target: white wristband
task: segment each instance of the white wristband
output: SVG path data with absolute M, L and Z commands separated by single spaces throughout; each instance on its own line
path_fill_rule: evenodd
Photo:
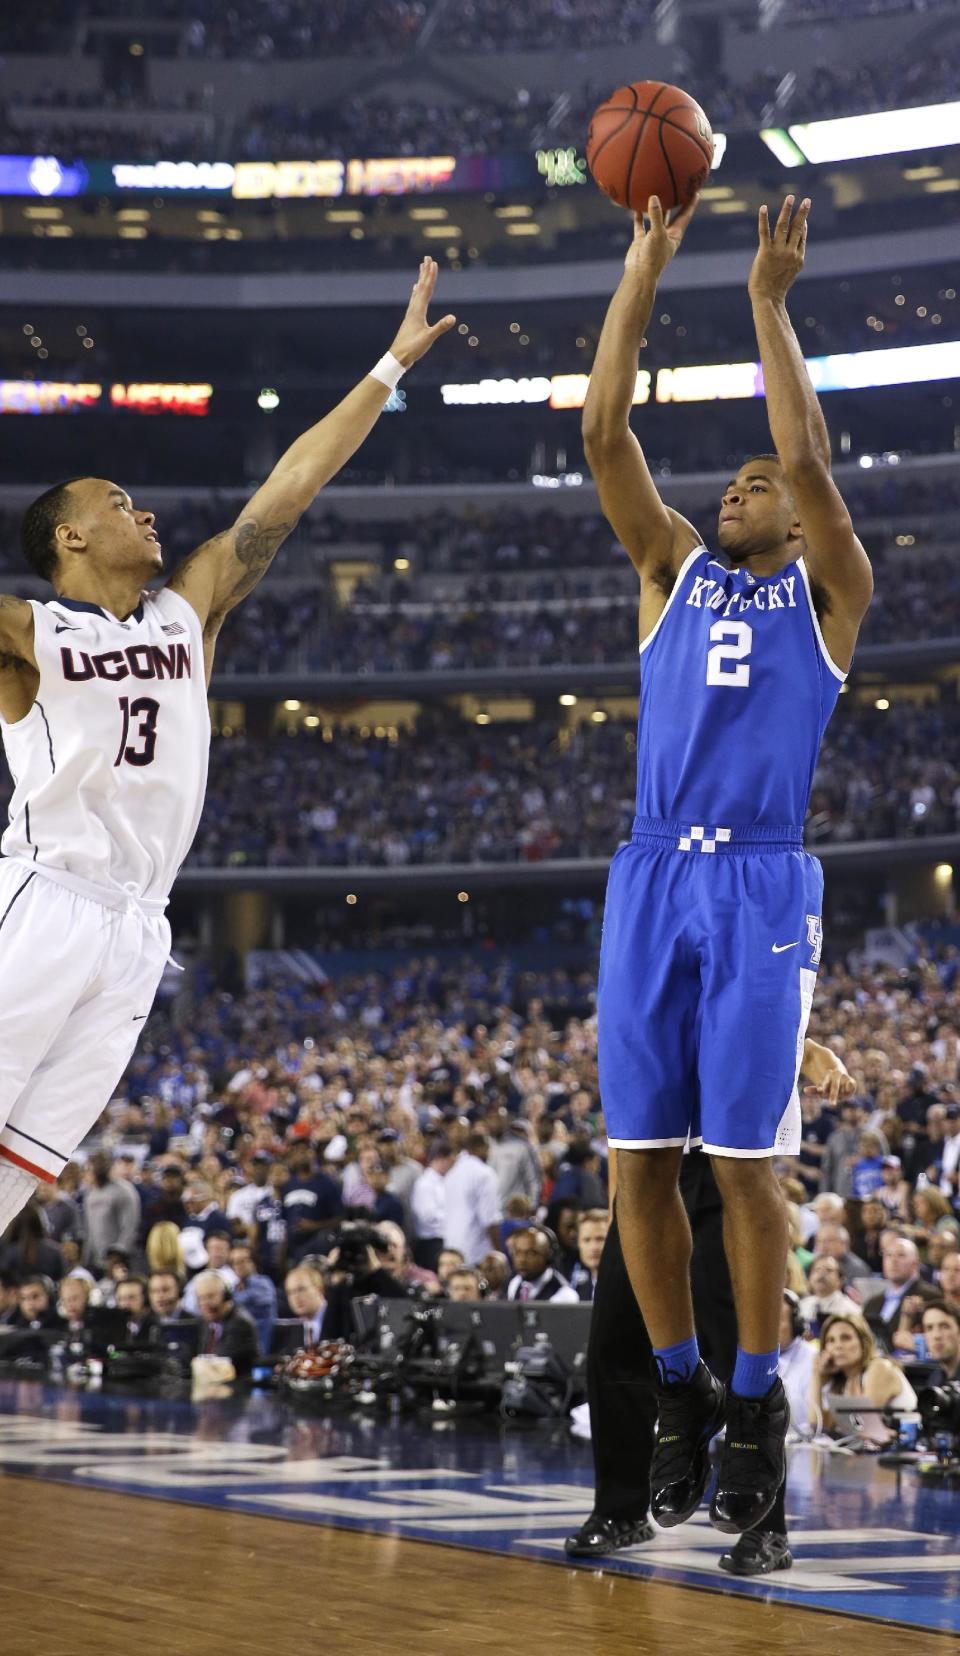
M 376 379 L 391 390 L 396 388 L 406 369 L 392 353 L 388 351 L 370 371 L 370 376 Z

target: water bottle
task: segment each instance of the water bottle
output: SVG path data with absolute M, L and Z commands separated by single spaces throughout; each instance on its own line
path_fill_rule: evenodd
M 913 1337 L 913 1342 L 916 1359 L 918 1361 L 924 1362 L 928 1360 L 928 1349 L 925 1337 L 922 1333 L 915 1333 Z
M 59 1385 L 64 1381 L 66 1366 L 66 1348 L 64 1343 L 59 1342 L 51 1346 L 49 1353 L 49 1377 L 52 1383 Z

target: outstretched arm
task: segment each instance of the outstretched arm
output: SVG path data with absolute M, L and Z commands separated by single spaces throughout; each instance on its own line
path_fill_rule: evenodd
M 664 564 L 675 569 L 701 538 L 689 523 L 662 502 L 629 422 L 636 383 L 638 355 L 648 327 L 660 276 L 676 253 L 695 209 L 697 197 L 667 226 L 658 198 L 650 197 L 648 230 L 640 215 L 635 215 L 635 237 L 626 257 L 624 275 L 608 309 L 583 410 L 582 431 L 586 457 L 597 486 L 602 509 L 641 577 Z
M 167 585 L 186 599 L 196 611 L 207 637 L 215 637 L 225 615 L 252 590 L 267 570 L 279 548 L 319 492 L 357 450 L 373 428 L 391 392 L 388 385 L 368 374 L 328 415 L 298 438 L 280 459 L 268 478 L 248 502 L 233 525 L 199 547 L 179 565 Z M 432 326 L 427 323 L 427 311 L 436 283 L 438 267 L 433 259 L 423 259 L 404 320 L 389 350 L 404 369 L 421 358 L 438 337 L 454 326 L 455 318 L 449 314 Z
M 832 655 L 843 669 L 850 664 L 860 624 L 872 598 L 873 582 L 869 560 L 854 531 L 847 508 L 831 476 L 830 444 L 825 421 L 786 308 L 786 296 L 804 264 L 810 200 L 805 198 L 793 214 L 794 196 L 787 196 L 772 233 L 766 206 L 760 209 L 758 251 L 750 274 L 749 290 L 762 366 L 770 429 L 795 504 L 805 543 L 804 560 L 820 601 L 822 632 Z

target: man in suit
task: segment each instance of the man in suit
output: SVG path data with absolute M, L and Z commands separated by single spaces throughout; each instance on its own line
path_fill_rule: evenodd
M 906 1312 L 910 1321 L 925 1303 L 940 1298 L 938 1290 L 920 1278 L 920 1260 L 916 1244 L 906 1237 L 893 1237 L 883 1249 L 883 1277 L 887 1288 L 866 1302 L 862 1314 L 884 1353 L 891 1354 L 897 1347 L 897 1337 Z
M 235 1305 L 230 1292 L 220 1275 L 213 1271 L 204 1271 L 194 1280 L 200 1316 L 205 1326 L 201 1347 L 202 1354 L 227 1357 L 232 1361 L 238 1378 L 247 1378 L 260 1354 L 255 1324 L 250 1316 Z
M 571 1284 L 582 1302 L 592 1302 L 594 1298 L 598 1271 L 610 1222 L 606 1209 L 589 1209 L 578 1216 L 578 1249 L 579 1257 L 570 1277 Z
M 509 1237 L 508 1248 L 515 1272 L 508 1285 L 506 1299 L 513 1300 L 542 1302 L 549 1301 L 554 1304 L 579 1303 L 579 1296 L 550 1261 L 556 1250 L 556 1244 L 551 1234 L 543 1227 L 531 1225 L 517 1230 Z

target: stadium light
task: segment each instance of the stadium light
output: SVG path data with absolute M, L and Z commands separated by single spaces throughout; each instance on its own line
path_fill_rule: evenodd
M 806 161 L 816 164 L 852 160 L 945 146 L 960 143 L 960 101 L 792 125 L 786 130 Z
M 806 157 L 785 129 L 778 128 L 761 129 L 760 136 L 762 140 L 784 167 L 791 168 L 805 163 Z

